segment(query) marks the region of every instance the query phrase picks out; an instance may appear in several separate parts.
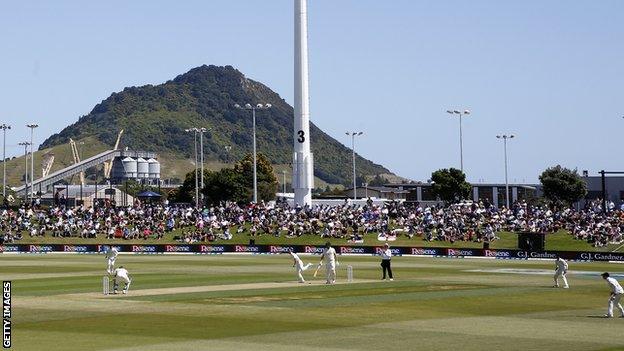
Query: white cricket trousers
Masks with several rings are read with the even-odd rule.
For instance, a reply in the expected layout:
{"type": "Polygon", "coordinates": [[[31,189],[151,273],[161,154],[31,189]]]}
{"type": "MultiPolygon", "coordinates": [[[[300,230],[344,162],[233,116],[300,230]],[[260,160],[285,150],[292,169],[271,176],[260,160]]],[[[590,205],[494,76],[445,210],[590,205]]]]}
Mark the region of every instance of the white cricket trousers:
{"type": "Polygon", "coordinates": [[[303,283],[305,280],[303,277],[302,273],[310,267],[313,264],[309,263],[305,265],[304,266],[302,262],[298,262],[296,265],[296,266],[298,281],[303,283]]]}
{"type": "Polygon", "coordinates": [[[335,262],[332,262],[326,265],[326,282],[327,284],[331,284],[335,283],[336,277],[336,266],[335,262]]]}
{"type": "Polygon", "coordinates": [[[116,286],[121,282],[125,283],[125,285],[124,289],[126,292],[130,289],[129,288],[131,281],[129,278],[130,277],[121,276],[118,276],[114,277],[115,281],[115,286],[116,286]]]}
{"type": "Polygon", "coordinates": [[[114,270],[114,266],[116,258],[109,258],[108,261],[107,268],[107,272],[110,274],[112,274],[114,270]]]}
{"type": "Polygon", "coordinates": [[[563,271],[559,270],[558,269],[555,273],[554,278],[555,286],[559,288],[559,284],[558,279],[560,276],[564,284],[564,287],[569,287],[566,275],[563,271]]]}
{"type": "Polygon", "coordinates": [[[622,294],[616,294],[612,296],[611,296],[609,300],[608,307],[608,311],[607,315],[611,317],[613,316],[613,306],[616,305],[620,311],[622,317],[623,315],[624,317],[624,309],[620,303],[620,301],[622,294]]]}

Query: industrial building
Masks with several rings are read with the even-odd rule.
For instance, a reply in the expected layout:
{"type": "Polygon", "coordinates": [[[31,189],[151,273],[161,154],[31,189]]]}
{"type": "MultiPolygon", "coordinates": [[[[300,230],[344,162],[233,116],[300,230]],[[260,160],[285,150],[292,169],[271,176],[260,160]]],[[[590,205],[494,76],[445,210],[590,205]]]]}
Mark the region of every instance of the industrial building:
{"type": "MultiPolygon", "coordinates": [[[[619,205],[623,203],[624,199],[624,176],[604,176],[605,184],[605,196],[606,200],[612,202],[619,207],[619,205]]],[[[602,180],[602,176],[589,176],[584,173],[583,179],[587,185],[588,192],[585,198],[585,200],[580,202],[580,206],[584,206],[587,201],[595,200],[603,198],[602,180]]]]}
{"type": "Polygon", "coordinates": [[[96,179],[106,179],[107,184],[121,184],[127,180],[134,180],[140,183],[148,185],[156,185],[160,184],[161,168],[155,153],[143,151],[119,150],[115,150],[106,151],[75,163],[62,169],[44,176],[14,189],[17,195],[21,197],[28,193],[34,193],[45,194],[51,192],[54,186],[64,182],[69,178],[74,175],[80,174],[80,181],[83,187],[89,185],[84,182],[84,173],[89,169],[94,167],[96,170],[96,179]]]}
{"type": "MultiPolygon", "coordinates": [[[[365,186],[363,187],[357,187],[355,192],[356,198],[374,198],[392,200],[405,200],[410,191],[395,187],[383,186],[365,186]]],[[[354,197],[354,193],[353,188],[346,189],[346,196],[350,199],[354,197]]]]}
{"type": "Polygon", "coordinates": [[[153,153],[131,151],[123,151],[121,155],[113,159],[112,170],[110,177],[111,182],[114,184],[120,184],[127,180],[135,180],[141,183],[157,185],[160,178],[161,169],[160,164],[153,153]]]}
{"type": "Polygon", "coordinates": [[[87,207],[91,207],[97,201],[101,203],[108,201],[117,205],[124,206],[133,205],[135,198],[123,191],[123,187],[117,187],[109,185],[55,185],[51,191],[41,196],[41,204],[46,205],[64,205],[72,207],[82,204],[87,207]]]}
{"type": "MultiPolygon", "coordinates": [[[[487,202],[496,207],[500,207],[506,203],[506,189],[505,184],[489,183],[477,183],[472,185],[472,193],[471,200],[487,202]]],[[[406,191],[404,198],[407,202],[432,203],[440,203],[433,192],[431,183],[420,183],[392,184],[387,184],[382,188],[392,188],[406,191]]],[[[542,184],[509,184],[510,203],[517,201],[529,201],[539,198],[543,196],[542,184]]],[[[612,202],[618,207],[624,203],[624,176],[606,176],[604,193],[607,201],[612,202]]],[[[602,176],[589,176],[584,174],[582,178],[585,182],[587,186],[587,196],[577,204],[580,207],[584,207],[587,201],[603,199],[602,176]]],[[[358,197],[364,196],[365,187],[358,188],[357,193],[358,197]]],[[[350,188],[347,193],[352,196],[353,192],[350,188]]]]}
{"type": "MultiPolygon", "coordinates": [[[[432,184],[428,183],[407,183],[403,184],[387,184],[383,187],[369,186],[356,188],[356,198],[377,198],[382,199],[404,201],[413,203],[417,202],[423,204],[436,204],[442,202],[433,194],[432,184]]],[[[504,184],[473,184],[471,200],[476,201],[482,201],[498,207],[506,202],[506,192],[504,184]]],[[[521,200],[529,201],[538,197],[542,196],[541,185],[535,184],[509,184],[510,202],[521,200]]],[[[353,197],[353,188],[346,189],[346,195],[349,199],[353,197]]]]}

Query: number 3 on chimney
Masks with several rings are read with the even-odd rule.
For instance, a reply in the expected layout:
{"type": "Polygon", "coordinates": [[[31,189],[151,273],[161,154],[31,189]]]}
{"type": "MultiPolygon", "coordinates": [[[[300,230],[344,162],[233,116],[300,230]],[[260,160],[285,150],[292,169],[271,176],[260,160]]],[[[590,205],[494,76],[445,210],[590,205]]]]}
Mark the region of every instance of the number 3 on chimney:
{"type": "Polygon", "coordinates": [[[303,143],[305,140],[305,134],[303,130],[299,130],[297,133],[298,135],[298,139],[297,139],[299,143],[303,143]]]}

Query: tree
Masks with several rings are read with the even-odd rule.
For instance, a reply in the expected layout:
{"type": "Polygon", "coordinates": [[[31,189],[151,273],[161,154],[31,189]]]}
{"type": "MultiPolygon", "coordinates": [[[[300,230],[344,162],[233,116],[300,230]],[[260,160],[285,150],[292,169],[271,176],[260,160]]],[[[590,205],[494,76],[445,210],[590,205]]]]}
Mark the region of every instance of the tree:
{"type": "MultiPolygon", "coordinates": [[[[190,203],[194,203],[195,193],[195,172],[194,170],[186,174],[185,179],[181,186],[180,186],[175,194],[174,201],[179,202],[190,203]]],[[[206,175],[210,171],[206,170],[204,172],[204,178],[206,175]]],[[[206,178],[203,179],[206,180],[206,178]]]]}
{"type": "Polygon", "coordinates": [[[468,198],[473,187],[465,180],[465,174],[460,170],[453,168],[441,169],[433,172],[431,178],[433,183],[432,190],[437,196],[447,204],[450,204],[468,198]]]}
{"type": "MultiPolygon", "coordinates": [[[[214,204],[224,201],[232,201],[240,203],[250,203],[253,199],[253,157],[249,154],[234,165],[234,168],[223,168],[218,171],[204,171],[204,188],[200,190],[205,197],[205,202],[209,204],[214,204]]],[[[278,188],[278,183],[272,167],[267,157],[258,153],[257,164],[258,200],[270,201],[275,199],[275,195],[278,188]]],[[[195,171],[187,173],[185,180],[182,185],[178,190],[175,200],[181,202],[193,202],[195,191],[195,171]]]]}
{"type": "Polygon", "coordinates": [[[224,201],[232,201],[240,203],[248,202],[250,198],[250,193],[249,188],[244,185],[246,183],[242,174],[231,168],[224,168],[218,171],[208,173],[205,182],[205,186],[202,190],[202,192],[205,196],[205,200],[207,203],[214,204],[224,201]]]}
{"type": "MultiPolygon", "coordinates": [[[[258,195],[258,200],[270,201],[275,199],[275,193],[277,192],[278,182],[271,164],[269,160],[265,155],[258,153],[257,156],[257,173],[258,195]]],[[[246,186],[251,190],[249,201],[253,201],[253,155],[248,154],[241,160],[235,164],[234,169],[243,176],[246,186]]]]}
{"type": "Polygon", "coordinates": [[[571,170],[558,165],[547,169],[540,175],[539,179],[543,187],[544,195],[547,199],[556,205],[565,205],[569,206],[585,197],[587,193],[587,186],[576,170],[571,170]]]}

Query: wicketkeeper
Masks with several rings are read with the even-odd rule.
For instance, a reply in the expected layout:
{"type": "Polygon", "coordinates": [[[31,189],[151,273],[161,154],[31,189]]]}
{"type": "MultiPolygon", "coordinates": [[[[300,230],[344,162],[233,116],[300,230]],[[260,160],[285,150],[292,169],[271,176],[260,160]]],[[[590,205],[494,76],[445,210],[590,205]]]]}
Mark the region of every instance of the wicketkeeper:
{"type": "Polygon", "coordinates": [[[119,281],[120,282],[124,282],[125,284],[124,288],[122,292],[123,294],[127,294],[131,281],[128,271],[122,266],[120,266],[120,267],[114,270],[113,283],[113,293],[117,295],[119,281]]]}

